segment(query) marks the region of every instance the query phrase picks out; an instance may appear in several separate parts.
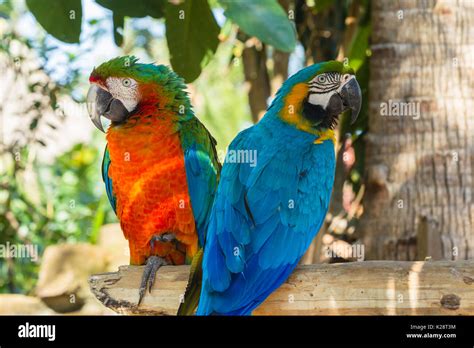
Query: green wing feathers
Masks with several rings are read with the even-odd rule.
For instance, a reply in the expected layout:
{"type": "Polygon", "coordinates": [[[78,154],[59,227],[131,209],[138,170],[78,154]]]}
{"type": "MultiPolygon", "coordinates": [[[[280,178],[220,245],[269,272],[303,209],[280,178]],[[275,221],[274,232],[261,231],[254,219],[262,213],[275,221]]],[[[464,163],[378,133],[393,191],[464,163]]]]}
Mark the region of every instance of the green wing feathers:
{"type": "Polygon", "coordinates": [[[200,244],[201,249],[194,257],[191,263],[191,270],[183,302],[181,303],[177,315],[193,315],[197,307],[200,295],[202,279],[202,258],[203,252],[202,248],[205,243],[207,226],[220,174],[221,166],[218,160],[216,149],[216,141],[201,122],[196,117],[181,122],[180,135],[184,154],[188,188],[200,244]]]}
{"type": "Polygon", "coordinates": [[[202,247],[194,257],[191,266],[190,274],[187,285],[183,300],[180,305],[177,314],[179,316],[194,315],[198,305],[201,291],[202,279],[202,266],[203,250],[202,247]]]}

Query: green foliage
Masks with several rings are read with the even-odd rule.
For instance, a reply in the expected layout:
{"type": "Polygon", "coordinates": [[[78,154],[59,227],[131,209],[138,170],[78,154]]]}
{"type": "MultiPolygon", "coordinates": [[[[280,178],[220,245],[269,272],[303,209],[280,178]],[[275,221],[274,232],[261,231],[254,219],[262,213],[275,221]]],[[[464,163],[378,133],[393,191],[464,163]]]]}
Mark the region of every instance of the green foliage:
{"type": "Polygon", "coordinates": [[[164,14],[163,8],[166,3],[166,0],[141,0],[137,1],[123,0],[96,0],[97,3],[102,6],[113,11],[115,13],[124,17],[126,16],[139,18],[142,17],[150,16],[154,18],[162,18],[164,14]]]}
{"type": "Polygon", "coordinates": [[[12,13],[13,8],[12,3],[9,1],[0,1],[0,18],[7,18],[7,20],[10,16],[11,11],[12,13]]]}
{"type": "Polygon", "coordinates": [[[369,38],[371,33],[371,29],[370,22],[361,25],[357,27],[356,33],[354,38],[351,44],[348,55],[351,67],[356,71],[363,65],[367,58],[367,52],[369,48],[369,38]]]}
{"type": "Polygon", "coordinates": [[[232,43],[227,41],[220,45],[213,60],[208,66],[205,71],[193,84],[196,90],[199,91],[199,98],[197,102],[193,102],[196,115],[202,120],[207,128],[217,141],[217,149],[221,155],[233,139],[239,130],[242,130],[246,123],[250,126],[251,122],[250,111],[247,94],[244,87],[243,76],[243,65],[241,59],[234,58],[231,64],[228,63],[234,48],[232,43]]]}
{"type": "Polygon", "coordinates": [[[314,9],[317,12],[322,12],[326,10],[332,6],[335,2],[335,0],[315,0],[314,9]]]}
{"type": "Polygon", "coordinates": [[[258,1],[250,0],[242,0],[238,1],[232,0],[220,0],[220,2],[225,8],[225,15],[234,22],[238,24],[242,31],[251,36],[256,36],[259,40],[285,52],[292,52],[296,44],[296,32],[293,25],[288,18],[288,16],[276,0],[262,0],[258,1]]]}
{"type": "MultiPolygon", "coordinates": [[[[112,21],[114,29],[114,40],[117,46],[123,46],[124,41],[123,37],[125,17],[138,18],[149,16],[156,19],[166,18],[166,34],[172,68],[189,83],[195,80],[213,56],[219,43],[218,37],[220,29],[211,10],[207,0],[184,0],[180,2],[163,0],[96,0],[97,4],[112,11],[112,21]]],[[[294,50],[296,43],[296,34],[294,26],[277,0],[220,0],[219,3],[224,7],[226,16],[241,27],[242,31],[249,35],[254,36],[263,42],[285,52],[290,52],[294,50]]],[[[70,43],[78,43],[81,31],[81,23],[82,11],[80,0],[27,0],[28,7],[35,17],[45,30],[59,40],[70,43]],[[70,19],[73,12],[76,19],[70,19]]],[[[215,6],[216,1],[209,1],[215,6]]]]}
{"type": "Polygon", "coordinates": [[[79,43],[80,33],[81,33],[82,13],[81,0],[63,0],[59,1],[53,0],[27,0],[26,2],[28,7],[39,23],[47,32],[59,40],[69,43],[79,43]]]}
{"type": "MultiPolygon", "coordinates": [[[[49,142],[48,134],[60,131],[64,116],[58,109],[57,100],[60,94],[69,94],[78,82],[72,69],[66,81],[66,85],[58,85],[50,80],[42,67],[32,63],[34,55],[46,60],[45,53],[51,51],[50,47],[44,46],[44,42],[35,45],[35,55],[29,40],[17,37],[16,31],[7,27],[0,45],[0,61],[7,74],[13,73],[16,77],[11,88],[16,91],[4,100],[3,106],[16,105],[6,116],[14,121],[21,120],[8,138],[8,142],[0,143],[0,244],[21,245],[26,244],[36,246],[40,257],[46,246],[60,242],[96,241],[100,226],[108,221],[116,221],[109,205],[102,186],[99,167],[102,152],[92,145],[76,145],[48,163],[40,162],[37,156],[49,142]],[[14,47],[21,47],[22,55],[13,55],[14,47]]],[[[38,264],[27,258],[6,258],[0,257],[0,292],[13,292],[30,293],[34,287],[37,278],[38,264]]]]}
{"type": "MultiPolygon", "coordinates": [[[[10,170],[0,173],[0,183],[8,186],[8,192],[4,190],[0,196],[3,209],[0,210],[0,243],[21,244],[29,243],[38,246],[40,255],[46,246],[62,242],[96,242],[99,229],[105,222],[114,220],[109,204],[101,187],[100,171],[96,170],[100,155],[95,147],[78,143],[71,149],[58,157],[52,165],[41,164],[34,161],[32,171],[26,175],[33,177],[34,181],[27,186],[23,179],[24,175],[20,169],[31,159],[26,147],[20,152],[18,164],[11,161],[10,170]],[[15,223],[11,223],[12,215],[15,223]]],[[[13,291],[29,292],[33,288],[37,265],[22,259],[14,259],[11,264],[13,277],[10,281],[15,287],[7,289],[5,283],[0,283],[0,292],[13,291]],[[25,282],[19,278],[29,273],[31,279],[25,282]]],[[[0,268],[0,279],[8,279],[4,264],[0,268]]]]}
{"type": "MultiPolygon", "coordinates": [[[[362,93],[362,105],[360,114],[358,120],[351,128],[353,130],[357,129],[365,131],[367,129],[368,111],[368,102],[369,98],[368,94],[369,70],[370,42],[369,42],[371,33],[370,8],[370,2],[366,0],[361,2],[361,8],[362,14],[360,19],[353,39],[348,50],[347,58],[348,57],[350,66],[355,70],[357,79],[361,87],[362,93]]],[[[362,161],[358,161],[358,165],[364,162],[362,161]]]]}
{"type": "Polygon", "coordinates": [[[112,22],[113,20],[114,36],[114,41],[116,45],[121,46],[123,43],[123,36],[122,34],[124,26],[124,17],[114,12],[113,15],[112,22]]]}
{"type": "Polygon", "coordinates": [[[220,29],[216,22],[209,6],[205,0],[187,1],[179,5],[168,4],[165,11],[166,23],[166,36],[170,53],[170,59],[174,70],[186,80],[186,82],[191,82],[197,78],[201,72],[201,68],[207,64],[217,48],[218,42],[218,36],[220,29]]]}
{"type": "Polygon", "coordinates": [[[363,136],[365,135],[368,128],[368,107],[369,97],[368,93],[369,75],[370,37],[371,33],[370,4],[368,0],[361,1],[361,9],[362,13],[353,39],[350,45],[347,56],[351,67],[355,70],[357,79],[361,88],[362,94],[362,102],[360,114],[356,122],[351,126],[346,118],[341,125],[341,134],[351,133],[352,142],[357,160],[350,173],[350,181],[353,185],[355,193],[359,190],[362,183],[362,176],[364,171],[365,155],[365,145],[363,136]]]}
{"type": "Polygon", "coordinates": [[[96,165],[100,160],[100,155],[95,147],[83,144],[76,144],[73,148],[57,158],[52,166],[38,166],[38,172],[42,174],[39,179],[44,195],[43,200],[55,209],[54,218],[46,226],[51,235],[54,242],[65,241],[95,241],[97,232],[96,224],[102,225],[106,217],[105,210],[107,206],[99,198],[104,195],[100,173],[96,165]],[[97,218],[101,221],[93,221],[97,218]]]}
{"type": "Polygon", "coordinates": [[[98,4],[112,11],[113,11],[114,39],[117,46],[121,46],[123,42],[123,36],[122,34],[124,26],[124,17],[132,17],[139,18],[149,16],[156,18],[162,18],[164,15],[164,7],[167,0],[141,0],[137,1],[123,0],[95,0],[98,4]]]}

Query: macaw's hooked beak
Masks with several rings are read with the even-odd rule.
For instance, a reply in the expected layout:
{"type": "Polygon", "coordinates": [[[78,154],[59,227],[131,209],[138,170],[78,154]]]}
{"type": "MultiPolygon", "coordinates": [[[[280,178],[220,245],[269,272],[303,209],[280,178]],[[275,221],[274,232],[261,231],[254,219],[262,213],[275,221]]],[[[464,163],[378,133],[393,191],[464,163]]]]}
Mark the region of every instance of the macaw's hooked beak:
{"type": "Polygon", "coordinates": [[[355,77],[356,76],[352,76],[343,84],[339,93],[342,100],[343,106],[345,111],[349,109],[351,110],[351,125],[355,122],[358,116],[361,109],[362,99],[362,95],[360,87],[355,77]]]}
{"type": "Polygon", "coordinates": [[[100,131],[105,132],[101,120],[101,116],[106,118],[115,123],[120,123],[125,121],[128,117],[130,113],[128,111],[120,100],[114,98],[109,92],[94,84],[90,88],[87,95],[87,109],[92,122],[100,131]]]}

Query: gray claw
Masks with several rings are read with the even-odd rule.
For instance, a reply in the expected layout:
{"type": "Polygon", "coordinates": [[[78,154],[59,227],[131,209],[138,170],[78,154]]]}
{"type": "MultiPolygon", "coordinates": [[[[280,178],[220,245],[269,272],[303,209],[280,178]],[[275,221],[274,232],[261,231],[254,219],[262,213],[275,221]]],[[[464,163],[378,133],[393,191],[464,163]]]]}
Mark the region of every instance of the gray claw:
{"type": "Polygon", "coordinates": [[[143,273],[139,290],[139,298],[137,306],[141,304],[143,298],[147,287],[149,292],[149,294],[155,281],[156,273],[161,267],[168,264],[166,260],[158,256],[150,256],[147,260],[144,271],[143,273]]]}

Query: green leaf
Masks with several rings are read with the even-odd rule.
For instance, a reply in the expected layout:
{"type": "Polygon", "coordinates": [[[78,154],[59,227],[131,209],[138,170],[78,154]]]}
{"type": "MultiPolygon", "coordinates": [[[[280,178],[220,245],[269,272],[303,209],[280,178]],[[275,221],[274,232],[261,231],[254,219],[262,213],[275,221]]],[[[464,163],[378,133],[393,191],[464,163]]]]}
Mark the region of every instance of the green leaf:
{"type": "Polygon", "coordinates": [[[109,203],[106,195],[104,194],[103,194],[100,199],[97,207],[95,211],[94,217],[92,221],[91,231],[89,240],[92,244],[96,244],[97,243],[101,228],[104,223],[106,216],[106,207],[109,203]]]}
{"type": "Polygon", "coordinates": [[[294,50],[296,43],[296,34],[293,23],[289,19],[287,14],[276,0],[261,0],[257,1],[253,0],[219,0],[225,9],[224,15],[240,26],[240,29],[248,35],[256,37],[263,42],[285,52],[290,52],[294,50]]]}
{"type": "Polygon", "coordinates": [[[315,1],[315,5],[314,7],[315,11],[319,13],[324,11],[330,7],[334,4],[334,0],[317,0],[315,1]]]}
{"type": "Polygon", "coordinates": [[[64,0],[60,1],[54,0],[27,0],[26,3],[29,9],[35,17],[39,24],[51,35],[61,41],[68,43],[79,43],[80,33],[81,33],[82,11],[81,0],[64,0]]]}
{"type": "Polygon", "coordinates": [[[128,0],[96,0],[97,3],[103,7],[113,11],[114,40],[117,46],[121,46],[123,42],[123,35],[122,35],[124,24],[124,16],[138,18],[149,16],[156,18],[162,18],[164,15],[165,0],[136,0],[132,1],[128,0]]]}
{"type": "Polygon", "coordinates": [[[13,4],[9,1],[0,1],[0,18],[4,18],[6,19],[10,18],[10,14],[12,13],[13,9],[13,4]]]}
{"type": "Polygon", "coordinates": [[[123,34],[122,36],[124,25],[124,17],[118,13],[114,12],[113,15],[114,39],[115,43],[117,46],[121,46],[123,42],[123,34]]]}
{"type": "Polygon", "coordinates": [[[367,56],[367,51],[369,48],[369,38],[371,33],[371,29],[370,23],[358,26],[356,33],[348,51],[349,64],[356,72],[361,67],[365,60],[367,56]]]}
{"type": "Polygon", "coordinates": [[[150,16],[154,18],[162,18],[164,15],[164,9],[166,0],[99,0],[95,0],[99,5],[113,11],[114,15],[118,15],[139,18],[143,17],[150,16]]]}
{"type": "Polygon", "coordinates": [[[187,83],[191,82],[198,77],[202,69],[210,60],[217,48],[219,42],[218,37],[220,29],[206,0],[188,0],[183,3],[176,5],[169,3],[166,7],[165,13],[166,23],[166,35],[170,56],[171,65],[175,71],[185,79],[187,83]]]}

